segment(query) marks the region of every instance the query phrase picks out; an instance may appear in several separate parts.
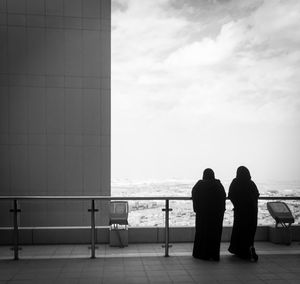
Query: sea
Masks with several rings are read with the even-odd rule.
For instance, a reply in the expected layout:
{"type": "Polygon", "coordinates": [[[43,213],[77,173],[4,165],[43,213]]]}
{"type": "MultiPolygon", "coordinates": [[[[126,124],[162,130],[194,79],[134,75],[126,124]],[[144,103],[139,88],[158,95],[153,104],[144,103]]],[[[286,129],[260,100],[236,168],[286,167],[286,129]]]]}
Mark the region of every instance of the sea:
{"type": "MultiPolygon", "coordinates": [[[[190,197],[195,181],[187,180],[179,180],[173,179],[161,181],[148,180],[140,181],[125,179],[114,179],[111,184],[111,188],[112,196],[140,197],[163,196],[190,197]]],[[[162,210],[165,205],[165,201],[145,200],[139,200],[135,201],[129,201],[129,217],[128,215],[129,226],[136,227],[164,226],[165,214],[162,210]]],[[[261,196],[266,196],[270,197],[275,196],[291,196],[295,197],[300,196],[300,181],[264,181],[262,182],[256,182],[258,188],[261,196]]],[[[192,201],[186,201],[178,200],[169,202],[172,209],[170,213],[170,226],[176,227],[187,226],[194,226],[195,222],[195,215],[192,208],[192,201]]],[[[271,216],[267,208],[267,201],[263,200],[259,200],[258,221],[258,225],[270,225],[275,224],[275,220],[271,216]]],[[[284,201],[289,207],[295,219],[295,224],[300,224],[300,201],[290,200],[292,201],[284,201]]],[[[227,199],[223,225],[226,226],[232,226],[233,222],[233,207],[230,201],[227,199]]],[[[223,181],[222,183],[227,193],[231,181],[223,181]]]]}

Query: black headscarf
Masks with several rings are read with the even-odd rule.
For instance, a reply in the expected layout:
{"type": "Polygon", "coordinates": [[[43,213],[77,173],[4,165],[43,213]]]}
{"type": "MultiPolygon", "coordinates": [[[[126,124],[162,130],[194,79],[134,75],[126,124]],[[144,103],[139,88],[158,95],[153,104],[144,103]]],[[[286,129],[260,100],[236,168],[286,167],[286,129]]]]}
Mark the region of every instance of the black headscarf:
{"type": "Polygon", "coordinates": [[[203,180],[214,180],[215,178],[215,176],[213,170],[209,168],[208,168],[204,170],[203,175],[203,180]]]}
{"type": "Polygon", "coordinates": [[[248,181],[252,180],[251,179],[250,171],[244,166],[240,166],[237,170],[236,178],[239,180],[248,181]]]}

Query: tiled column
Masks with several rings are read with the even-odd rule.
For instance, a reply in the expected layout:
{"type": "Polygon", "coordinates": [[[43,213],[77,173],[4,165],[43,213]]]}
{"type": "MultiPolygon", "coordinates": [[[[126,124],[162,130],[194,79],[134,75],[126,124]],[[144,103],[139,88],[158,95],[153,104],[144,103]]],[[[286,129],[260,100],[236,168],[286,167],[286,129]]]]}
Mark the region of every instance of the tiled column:
{"type": "MultiPolygon", "coordinates": [[[[0,0],[0,195],[110,195],[110,25],[111,19],[110,0],[0,0]]],[[[89,225],[86,210],[90,205],[84,202],[61,202],[57,204],[50,202],[22,202],[21,226],[74,225],[89,225]]],[[[0,225],[9,225],[10,220],[7,207],[0,206],[0,225]]],[[[104,216],[105,210],[98,215],[104,216]]]]}

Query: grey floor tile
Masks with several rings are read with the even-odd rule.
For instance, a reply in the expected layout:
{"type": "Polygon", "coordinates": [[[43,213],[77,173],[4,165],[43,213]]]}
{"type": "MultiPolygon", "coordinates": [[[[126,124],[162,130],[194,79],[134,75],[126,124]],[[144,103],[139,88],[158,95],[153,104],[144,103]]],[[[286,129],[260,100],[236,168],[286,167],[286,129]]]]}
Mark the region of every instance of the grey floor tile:
{"type": "Polygon", "coordinates": [[[247,284],[265,284],[265,281],[263,280],[258,280],[260,279],[256,280],[251,280],[243,281],[240,283],[247,284]]]}
{"type": "Polygon", "coordinates": [[[74,272],[61,272],[58,276],[58,278],[71,279],[76,279],[80,278],[81,274],[81,272],[76,272],[72,271],[74,272]]]}
{"type": "Polygon", "coordinates": [[[129,271],[131,272],[125,271],[125,274],[124,272],[125,277],[147,277],[147,275],[146,271],[129,271]]]}
{"type": "Polygon", "coordinates": [[[147,271],[163,271],[165,270],[163,266],[161,265],[144,265],[144,269],[147,271]]]}
{"type": "Polygon", "coordinates": [[[193,282],[193,278],[187,275],[185,276],[169,276],[170,278],[173,282],[180,283],[193,282]]]}
{"type": "Polygon", "coordinates": [[[139,284],[148,283],[149,283],[149,280],[147,278],[143,277],[125,277],[125,283],[139,284]]]}
{"type": "Polygon", "coordinates": [[[14,284],[35,284],[35,281],[33,280],[12,280],[5,283],[14,284]]]}
{"type": "Polygon", "coordinates": [[[77,284],[79,281],[79,279],[71,278],[62,278],[60,277],[56,279],[54,283],[57,284],[77,284]]]}
{"type": "Polygon", "coordinates": [[[148,277],[158,277],[169,278],[168,272],[167,274],[165,271],[149,271],[145,270],[147,271],[145,272],[148,277]]]}
{"type": "Polygon", "coordinates": [[[200,279],[202,278],[195,280],[194,283],[201,284],[220,284],[217,280],[209,279],[210,280],[206,279],[200,279]]]}
{"type": "Polygon", "coordinates": [[[130,266],[124,265],[124,271],[129,273],[133,271],[144,271],[145,269],[146,268],[142,265],[134,265],[130,266]]]}
{"type": "Polygon", "coordinates": [[[78,281],[79,284],[101,284],[102,282],[102,278],[97,278],[98,277],[94,278],[80,278],[78,281]]]}
{"type": "Polygon", "coordinates": [[[286,283],[291,284],[299,284],[299,279],[290,279],[289,281],[288,279],[286,283]]]}
{"type": "Polygon", "coordinates": [[[99,278],[103,277],[103,271],[83,271],[85,272],[81,272],[80,277],[81,278],[87,278],[85,279],[92,278],[99,278]]]}
{"type": "Polygon", "coordinates": [[[12,280],[35,280],[36,278],[36,273],[32,272],[28,273],[25,272],[23,273],[24,272],[15,274],[12,280]]]}
{"type": "Polygon", "coordinates": [[[2,270],[4,271],[0,271],[0,281],[5,281],[13,279],[14,275],[15,277],[16,271],[12,270],[14,271],[8,271],[2,270]]]}
{"type": "Polygon", "coordinates": [[[162,279],[153,280],[153,282],[150,278],[149,283],[154,284],[164,284],[168,283],[166,284],[173,283],[171,280],[160,280],[162,279]]]}
{"type": "Polygon", "coordinates": [[[148,278],[151,283],[155,283],[157,282],[164,283],[168,283],[173,281],[166,275],[161,276],[155,275],[151,275],[149,276],[148,274],[148,278]]]}

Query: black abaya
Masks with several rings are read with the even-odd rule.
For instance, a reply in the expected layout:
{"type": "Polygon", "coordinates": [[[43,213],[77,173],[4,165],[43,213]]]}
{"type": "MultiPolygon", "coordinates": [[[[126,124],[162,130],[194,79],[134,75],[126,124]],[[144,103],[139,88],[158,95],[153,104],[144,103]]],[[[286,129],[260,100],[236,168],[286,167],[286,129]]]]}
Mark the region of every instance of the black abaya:
{"type": "Polygon", "coordinates": [[[219,180],[213,179],[211,180],[201,180],[197,182],[192,191],[193,207],[196,214],[196,230],[193,251],[193,256],[196,258],[220,260],[220,245],[222,230],[222,225],[225,208],[226,193],[222,185],[219,180]]]}
{"type": "Polygon", "coordinates": [[[229,251],[243,258],[251,258],[250,248],[254,246],[254,239],[257,227],[258,201],[259,192],[254,182],[250,179],[243,179],[235,178],[232,182],[229,189],[229,193],[228,197],[232,202],[234,206],[234,220],[229,251]]]}

